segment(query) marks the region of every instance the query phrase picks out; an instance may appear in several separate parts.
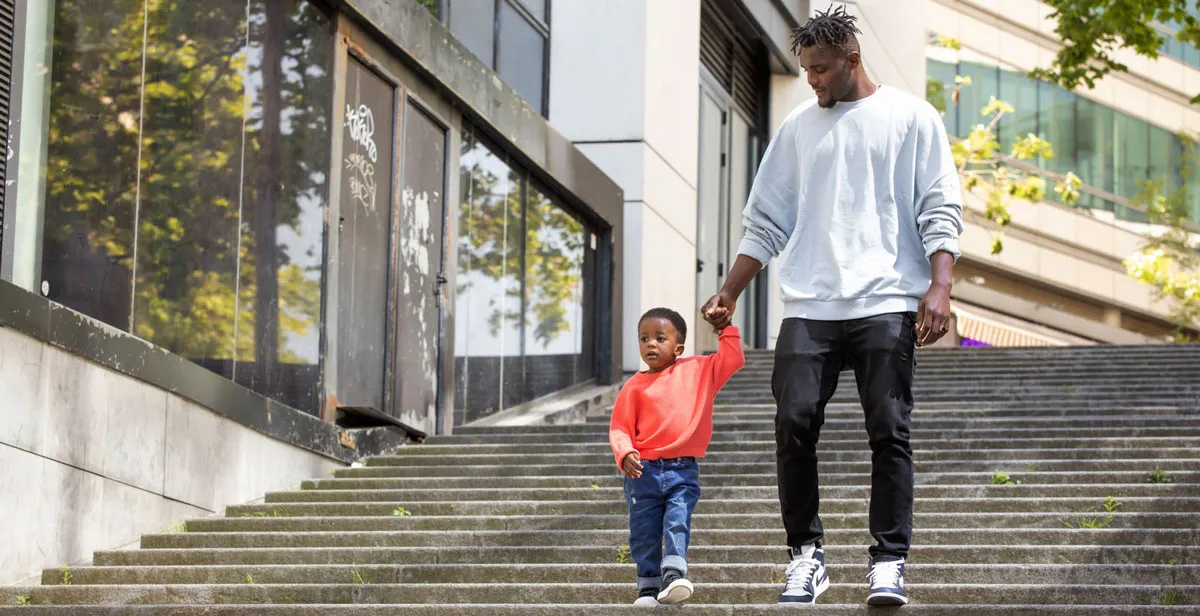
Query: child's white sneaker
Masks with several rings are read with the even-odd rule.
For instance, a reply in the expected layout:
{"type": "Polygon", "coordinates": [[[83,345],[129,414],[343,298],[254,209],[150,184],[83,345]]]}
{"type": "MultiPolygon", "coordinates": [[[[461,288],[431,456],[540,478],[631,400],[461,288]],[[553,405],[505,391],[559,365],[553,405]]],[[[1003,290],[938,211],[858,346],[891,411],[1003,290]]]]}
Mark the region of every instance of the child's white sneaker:
{"type": "Polygon", "coordinates": [[[659,589],[649,588],[641,590],[638,597],[633,604],[634,606],[651,607],[655,607],[659,605],[659,602],[656,597],[659,589]]]}
{"type": "Polygon", "coordinates": [[[689,599],[694,591],[693,585],[677,571],[673,569],[668,569],[664,574],[663,578],[664,588],[658,595],[657,599],[659,603],[666,604],[679,604],[689,599]]]}

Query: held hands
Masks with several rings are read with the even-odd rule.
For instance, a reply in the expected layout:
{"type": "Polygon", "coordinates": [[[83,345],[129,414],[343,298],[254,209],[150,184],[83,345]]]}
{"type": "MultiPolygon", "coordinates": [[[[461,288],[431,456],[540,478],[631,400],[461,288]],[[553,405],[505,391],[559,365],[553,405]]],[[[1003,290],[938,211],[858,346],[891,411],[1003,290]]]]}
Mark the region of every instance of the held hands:
{"type": "Polygon", "coordinates": [[[702,314],[706,322],[713,326],[715,332],[719,334],[729,325],[731,324],[736,305],[736,300],[723,294],[719,293],[708,300],[701,309],[702,314]]]}
{"type": "Polygon", "coordinates": [[[935,343],[943,337],[948,331],[950,315],[950,289],[943,285],[933,284],[920,303],[915,324],[916,342],[917,346],[927,346],[935,343]]]}
{"type": "Polygon", "coordinates": [[[625,476],[631,479],[639,479],[642,475],[642,466],[639,453],[635,451],[628,454],[622,459],[621,469],[625,476]]]}

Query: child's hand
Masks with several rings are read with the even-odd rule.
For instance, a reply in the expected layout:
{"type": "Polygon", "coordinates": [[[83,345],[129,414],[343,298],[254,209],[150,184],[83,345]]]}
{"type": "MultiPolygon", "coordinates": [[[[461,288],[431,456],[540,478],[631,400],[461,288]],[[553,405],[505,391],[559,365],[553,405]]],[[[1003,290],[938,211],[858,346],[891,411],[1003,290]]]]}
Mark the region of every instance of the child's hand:
{"type": "Polygon", "coordinates": [[[642,472],[642,466],[640,456],[636,451],[626,455],[622,461],[622,470],[626,477],[633,479],[641,478],[642,472]]]}

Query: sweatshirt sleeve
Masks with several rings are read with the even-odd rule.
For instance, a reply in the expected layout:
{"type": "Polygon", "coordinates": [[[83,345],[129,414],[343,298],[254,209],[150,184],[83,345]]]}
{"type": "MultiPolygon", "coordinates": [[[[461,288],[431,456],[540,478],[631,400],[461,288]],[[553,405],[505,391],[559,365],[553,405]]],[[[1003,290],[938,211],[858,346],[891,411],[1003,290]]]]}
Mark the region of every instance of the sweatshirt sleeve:
{"type": "Polygon", "coordinates": [[[617,396],[611,416],[609,438],[617,466],[620,467],[623,459],[631,452],[637,451],[633,444],[636,422],[636,415],[635,408],[630,402],[629,387],[623,387],[617,396]]]}
{"type": "Polygon", "coordinates": [[[798,210],[799,161],[796,143],[796,113],[784,120],[776,135],[770,142],[754,179],[748,200],[743,212],[744,235],[737,252],[755,259],[765,265],[785,249],[796,226],[798,210]]]}
{"type": "Polygon", "coordinates": [[[927,258],[940,251],[950,253],[956,261],[960,255],[958,239],[963,230],[963,202],[959,178],[943,122],[934,108],[926,103],[922,105],[918,122],[920,127],[915,178],[916,183],[914,197],[917,225],[927,258]]]}
{"type": "Polygon", "coordinates": [[[739,329],[735,326],[727,326],[718,337],[718,351],[711,358],[711,363],[714,374],[713,387],[718,390],[725,385],[732,376],[743,367],[745,362],[739,329]]]}

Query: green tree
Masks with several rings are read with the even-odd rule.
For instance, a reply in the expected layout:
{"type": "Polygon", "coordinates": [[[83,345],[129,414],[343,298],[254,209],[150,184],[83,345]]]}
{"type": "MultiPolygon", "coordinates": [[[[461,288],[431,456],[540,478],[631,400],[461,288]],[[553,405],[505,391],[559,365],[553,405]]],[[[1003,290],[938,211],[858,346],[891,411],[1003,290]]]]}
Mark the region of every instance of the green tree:
{"type": "Polygon", "coordinates": [[[1149,234],[1143,247],[1124,262],[1130,276],[1155,288],[1158,297],[1169,301],[1172,306],[1172,319],[1176,327],[1174,338],[1181,342],[1200,342],[1195,330],[1200,321],[1200,236],[1187,229],[1190,202],[1188,186],[1194,179],[1194,164],[1197,154],[1197,141],[1190,137],[1183,140],[1184,151],[1181,169],[1182,180],[1179,186],[1169,186],[1161,179],[1145,181],[1133,202],[1145,207],[1150,224],[1160,227],[1161,232],[1149,234]]]}
{"type": "MultiPolygon", "coordinates": [[[[1196,0],[1042,0],[1055,10],[1050,16],[1056,20],[1055,32],[1063,45],[1050,65],[1033,71],[1030,76],[1045,79],[1068,89],[1074,89],[1082,85],[1094,89],[1097,80],[1112,72],[1128,72],[1128,66],[1118,61],[1113,54],[1126,48],[1149,58],[1157,58],[1167,38],[1156,24],[1169,24],[1176,29],[1175,39],[1183,43],[1200,47],[1200,23],[1196,0]]],[[[1200,103],[1200,94],[1196,94],[1191,103],[1200,103]]]]}
{"type": "MultiPolygon", "coordinates": [[[[1128,72],[1128,66],[1114,58],[1117,51],[1126,49],[1154,60],[1167,40],[1159,25],[1167,25],[1176,31],[1174,38],[1185,45],[1200,46],[1200,5],[1194,0],[1043,0],[1055,10],[1050,16],[1056,20],[1055,31],[1063,45],[1049,66],[1032,71],[1031,76],[1044,79],[1069,89],[1080,87],[1094,88],[1098,80],[1112,72],[1128,72]]],[[[1159,179],[1147,183],[1134,201],[1145,206],[1151,223],[1166,228],[1164,233],[1151,237],[1146,246],[1126,261],[1131,276],[1154,287],[1161,297],[1172,299],[1178,338],[1186,338],[1188,330],[1200,328],[1200,265],[1193,250],[1196,245],[1195,227],[1189,224],[1185,202],[1188,185],[1194,174],[1190,166],[1195,157],[1191,155],[1181,171],[1182,185],[1172,188],[1159,179]]],[[[1184,138],[1185,148],[1195,149],[1194,138],[1184,138]]],[[[1191,99],[1192,104],[1200,103],[1200,92],[1191,99]]]]}

